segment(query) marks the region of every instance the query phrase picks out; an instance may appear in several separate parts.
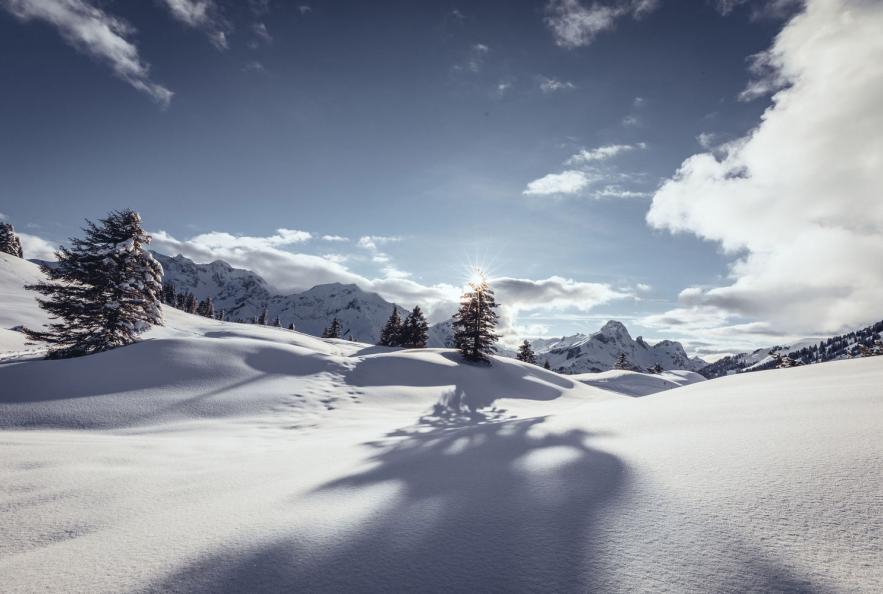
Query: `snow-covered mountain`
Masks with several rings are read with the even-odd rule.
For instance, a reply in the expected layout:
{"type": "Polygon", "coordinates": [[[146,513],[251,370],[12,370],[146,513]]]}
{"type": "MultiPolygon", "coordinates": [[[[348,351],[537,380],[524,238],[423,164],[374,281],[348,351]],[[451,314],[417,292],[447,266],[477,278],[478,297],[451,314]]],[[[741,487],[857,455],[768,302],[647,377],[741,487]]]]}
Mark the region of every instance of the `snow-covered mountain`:
{"type": "Polygon", "coordinates": [[[634,340],[621,322],[610,320],[599,331],[589,335],[579,334],[559,339],[541,339],[533,341],[532,345],[540,362],[548,360],[552,369],[562,372],[571,373],[599,372],[612,369],[620,353],[624,353],[629,363],[641,369],[648,369],[658,364],[665,370],[682,370],[697,371],[708,364],[698,357],[689,358],[680,342],[664,340],[651,345],[639,337],[634,340]]]}
{"type": "MultiPolygon", "coordinates": [[[[282,325],[286,327],[293,322],[297,330],[319,336],[335,317],[341,321],[344,337],[351,337],[359,342],[377,343],[382,328],[391,313],[393,305],[375,293],[364,291],[354,284],[331,283],[317,286],[299,294],[283,295],[274,294],[264,279],[252,271],[234,268],[221,260],[206,264],[197,264],[182,255],[171,257],[154,252],[155,256],[164,268],[164,281],[173,283],[178,292],[190,291],[199,299],[211,297],[216,311],[223,310],[225,319],[232,321],[252,321],[266,306],[269,320],[273,321],[278,316],[282,325]]],[[[399,306],[399,313],[403,316],[408,313],[399,306]]]]}

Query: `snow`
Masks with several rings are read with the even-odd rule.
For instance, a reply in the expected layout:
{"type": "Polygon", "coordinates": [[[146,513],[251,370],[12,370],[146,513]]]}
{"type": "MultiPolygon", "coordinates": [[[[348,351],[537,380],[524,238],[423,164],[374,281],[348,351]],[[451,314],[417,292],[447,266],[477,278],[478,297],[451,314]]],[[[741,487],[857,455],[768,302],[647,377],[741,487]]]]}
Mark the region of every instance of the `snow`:
{"type": "MultiPolygon", "coordinates": [[[[277,328],[219,322],[165,308],[165,326],[152,328],[140,343],[79,359],[0,363],[0,573],[3,591],[141,592],[342,592],[828,591],[877,592],[883,583],[883,457],[883,356],[693,382],[694,374],[681,372],[649,376],[627,372],[565,376],[510,359],[496,358],[491,367],[466,365],[446,349],[399,350],[315,337],[277,328]],[[639,398],[629,398],[649,378],[686,385],[639,398]],[[434,406],[441,401],[484,407],[447,412],[434,406]]],[[[10,280],[32,272],[26,266],[2,261],[4,325],[36,312],[10,280]]]]}
{"type": "Polygon", "coordinates": [[[631,396],[643,396],[706,380],[703,376],[695,372],[683,370],[668,371],[658,374],[653,374],[624,370],[611,370],[606,372],[594,373],[576,374],[569,377],[585,384],[614,392],[631,396]]]}
{"type": "Polygon", "coordinates": [[[0,252],[0,361],[17,356],[35,353],[41,351],[37,347],[26,345],[27,337],[22,333],[12,329],[23,325],[30,328],[37,329],[49,320],[47,315],[38,308],[32,292],[24,290],[24,285],[40,282],[45,279],[38,266],[23,259],[0,252]]]}

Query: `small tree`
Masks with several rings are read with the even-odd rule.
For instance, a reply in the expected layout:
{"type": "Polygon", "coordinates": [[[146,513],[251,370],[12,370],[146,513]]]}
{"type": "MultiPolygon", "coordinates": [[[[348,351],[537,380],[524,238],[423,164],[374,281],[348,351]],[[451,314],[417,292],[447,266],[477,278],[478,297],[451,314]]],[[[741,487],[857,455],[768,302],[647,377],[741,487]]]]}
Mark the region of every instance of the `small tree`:
{"type": "Polygon", "coordinates": [[[467,361],[489,361],[488,356],[496,351],[495,343],[500,339],[495,332],[498,316],[494,310],[497,306],[492,288],[483,276],[479,281],[470,284],[469,290],[462,296],[459,309],[453,318],[454,342],[456,347],[467,361]]]}
{"type": "Polygon", "coordinates": [[[262,308],[262,309],[256,321],[257,324],[262,325],[267,325],[268,319],[268,312],[266,306],[262,308]]]}
{"type": "Polygon", "coordinates": [[[621,352],[618,356],[616,361],[614,364],[614,369],[625,370],[630,370],[634,368],[629,361],[628,361],[624,352],[621,352]]]}
{"type": "Polygon", "coordinates": [[[163,283],[162,302],[171,306],[175,307],[177,303],[177,296],[176,289],[174,284],[170,282],[163,283]]]}
{"type": "Polygon", "coordinates": [[[402,340],[403,326],[399,316],[397,307],[394,303],[391,314],[383,328],[381,334],[379,341],[379,346],[402,346],[402,340]]]}
{"type": "Polygon", "coordinates": [[[518,351],[516,355],[516,358],[521,361],[533,364],[537,362],[535,354],[528,340],[526,338],[520,346],[518,351]]]}
{"type": "Polygon", "coordinates": [[[204,300],[200,301],[197,307],[196,313],[199,315],[210,318],[214,318],[214,309],[213,304],[210,297],[206,297],[204,300]]]}
{"type": "Polygon", "coordinates": [[[197,313],[198,302],[194,294],[190,292],[186,292],[184,299],[184,303],[183,310],[188,313],[194,314],[197,313]]]}
{"type": "Polygon", "coordinates": [[[0,252],[2,252],[21,258],[23,257],[23,253],[20,240],[15,233],[13,225],[8,223],[0,222],[0,252]]]}
{"type": "Polygon", "coordinates": [[[333,318],[330,326],[323,331],[322,338],[340,338],[342,330],[340,321],[336,318],[337,317],[333,318]]]}
{"type": "Polygon", "coordinates": [[[402,336],[400,344],[408,348],[425,348],[428,338],[428,324],[419,306],[415,306],[402,325],[402,336]]]}
{"type": "Polygon", "coordinates": [[[657,362],[654,366],[649,369],[648,371],[653,374],[661,374],[664,370],[660,363],[657,362]]]}
{"type": "Polygon", "coordinates": [[[282,326],[281,321],[279,316],[276,316],[274,321],[273,324],[274,327],[281,328],[282,326]]]}
{"type": "Polygon", "coordinates": [[[551,367],[549,362],[547,358],[544,363],[543,368],[547,370],[551,370],[551,367]]]}
{"type": "Polygon", "coordinates": [[[74,357],[102,351],[133,342],[139,334],[153,325],[161,325],[162,268],[145,247],[151,239],[142,229],[140,216],[135,212],[129,209],[112,212],[97,225],[87,220],[84,239],[72,238],[70,248],[60,248],[56,253],[57,265],[41,267],[50,280],[26,287],[48,297],[36,299],[41,307],[57,320],[47,325],[48,331],[25,330],[28,337],[51,344],[48,358],[74,357]]]}
{"type": "Polygon", "coordinates": [[[295,328],[294,324],[292,321],[288,326],[288,330],[294,330],[295,328]]]}

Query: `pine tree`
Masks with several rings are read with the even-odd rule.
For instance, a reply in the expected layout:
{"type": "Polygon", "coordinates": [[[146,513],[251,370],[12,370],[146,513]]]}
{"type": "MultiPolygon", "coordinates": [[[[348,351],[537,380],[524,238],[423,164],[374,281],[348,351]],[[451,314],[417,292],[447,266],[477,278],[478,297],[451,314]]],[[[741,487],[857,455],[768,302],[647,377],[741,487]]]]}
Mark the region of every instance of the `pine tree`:
{"type": "Polygon", "coordinates": [[[419,306],[415,306],[402,325],[402,332],[400,344],[407,348],[425,348],[428,338],[428,324],[419,306]]]}
{"type": "Polygon", "coordinates": [[[516,358],[521,361],[533,364],[537,362],[535,354],[531,347],[529,341],[525,339],[520,346],[518,351],[516,355],[516,358]]]}
{"type": "Polygon", "coordinates": [[[288,330],[294,330],[295,328],[294,324],[292,321],[288,326],[288,330]]]}
{"type": "Polygon", "coordinates": [[[391,314],[383,328],[381,334],[378,345],[391,347],[402,346],[402,340],[403,326],[399,316],[397,307],[394,303],[391,314]]]}
{"type": "Polygon", "coordinates": [[[187,292],[184,297],[184,303],[183,310],[188,313],[194,314],[197,312],[198,302],[194,294],[190,292],[187,292]]]}
{"type": "Polygon", "coordinates": [[[170,282],[163,283],[162,302],[175,308],[177,301],[177,296],[176,289],[174,284],[170,282]]]}
{"type": "Polygon", "coordinates": [[[462,296],[459,309],[453,318],[454,342],[456,347],[468,361],[489,361],[488,356],[496,351],[495,343],[500,339],[495,332],[498,316],[494,310],[497,306],[492,289],[486,279],[482,277],[479,281],[470,284],[470,289],[462,296]]]}
{"type": "Polygon", "coordinates": [[[0,222],[0,252],[6,253],[21,258],[23,257],[23,253],[20,241],[18,237],[15,233],[13,225],[8,223],[0,222]]]}
{"type": "Polygon", "coordinates": [[[551,370],[551,367],[549,362],[547,358],[544,363],[543,368],[547,370],[551,370]]]}
{"type": "Polygon", "coordinates": [[[663,373],[664,369],[661,365],[661,364],[657,362],[653,367],[648,370],[650,373],[655,374],[659,374],[663,373]]]}
{"type": "Polygon", "coordinates": [[[216,316],[216,320],[221,321],[225,321],[226,316],[225,311],[222,309],[217,312],[216,316]]]}
{"type": "Polygon", "coordinates": [[[257,324],[262,325],[267,325],[268,319],[268,312],[266,307],[263,307],[256,321],[257,324]]]}
{"type": "Polygon", "coordinates": [[[214,311],[213,304],[210,297],[206,297],[206,298],[198,303],[196,310],[196,312],[198,315],[210,318],[214,318],[214,311]]]}
{"type": "Polygon", "coordinates": [[[614,369],[625,370],[630,370],[634,368],[629,361],[628,361],[624,352],[621,352],[617,358],[616,362],[614,364],[614,369]]]}
{"type": "Polygon", "coordinates": [[[325,329],[322,335],[323,338],[340,338],[341,334],[341,324],[339,320],[335,317],[332,321],[331,326],[325,329]]]}
{"type": "Polygon", "coordinates": [[[60,248],[56,253],[57,265],[41,267],[50,280],[26,287],[45,296],[37,299],[39,306],[57,320],[47,325],[47,331],[25,330],[28,337],[50,344],[49,358],[73,357],[102,351],[133,342],[139,334],[153,325],[161,325],[162,268],[145,247],[151,240],[141,227],[141,219],[136,212],[127,209],[112,212],[97,225],[87,220],[84,239],[72,238],[70,248],[60,248]]]}
{"type": "Polygon", "coordinates": [[[279,316],[276,316],[276,317],[273,324],[274,327],[281,328],[282,326],[281,321],[279,316]]]}

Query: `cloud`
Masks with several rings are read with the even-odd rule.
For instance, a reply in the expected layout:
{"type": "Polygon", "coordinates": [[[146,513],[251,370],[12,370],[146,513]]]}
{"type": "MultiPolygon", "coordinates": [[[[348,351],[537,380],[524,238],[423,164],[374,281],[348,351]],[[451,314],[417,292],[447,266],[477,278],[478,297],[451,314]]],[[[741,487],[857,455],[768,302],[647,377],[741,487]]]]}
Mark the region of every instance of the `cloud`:
{"type": "Polygon", "coordinates": [[[256,36],[263,40],[264,42],[269,43],[273,42],[273,38],[269,32],[267,27],[265,23],[261,22],[257,22],[253,24],[252,29],[256,36]]]}
{"type": "Polygon", "coordinates": [[[135,31],[128,23],[92,5],[85,0],[0,0],[0,5],[22,21],[39,20],[50,24],[55,27],[66,41],[78,50],[109,65],[117,76],[138,90],[147,94],[163,106],[167,106],[173,95],[172,91],[161,85],[152,81],[149,75],[149,65],[141,60],[137,49],[131,39],[135,31]]]}
{"type": "Polygon", "coordinates": [[[574,165],[596,161],[601,161],[609,159],[623,153],[638,149],[646,149],[647,145],[643,141],[635,144],[617,144],[598,147],[591,149],[582,149],[570,158],[564,163],[568,165],[574,165]]]}
{"type": "Polygon", "coordinates": [[[323,235],[319,238],[323,241],[334,242],[348,242],[349,238],[343,236],[337,235],[323,235]]]}
{"type": "Polygon", "coordinates": [[[522,194],[532,196],[540,196],[558,194],[574,194],[578,193],[589,185],[592,179],[588,174],[582,171],[574,170],[567,170],[560,173],[548,174],[538,179],[529,182],[522,194]]]}
{"type": "Polygon", "coordinates": [[[883,201],[879,200],[883,179],[883,47],[879,33],[883,28],[883,3],[843,0],[809,0],[805,9],[786,24],[762,59],[768,82],[753,87],[780,88],[759,124],[748,136],[727,145],[723,154],[698,153],[684,161],[675,175],[664,183],[656,193],[646,219],[653,227],[692,234],[717,243],[734,256],[729,285],[711,288],[692,288],[681,295],[688,308],[768,323],[775,331],[795,333],[832,333],[882,318],[883,284],[883,201]]]}
{"type": "Polygon", "coordinates": [[[299,12],[301,15],[305,15],[311,12],[312,12],[312,7],[309,5],[299,5],[297,8],[299,12]]]}
{"type": "Polygon", "coordinates": [[[599,33],[612,29],[618,20],[625,17],[639,18],[657,7],[657,0],[618,0],[608,3],[593,2],[590,7],[585,6],[578,0],[551,0],[547,3],[545,22],[554,35],[557,45],[570,49],[589,45],[599,33]]]}
{"type": "Polygon", "coordinates": [[[204,31],[208,36],[213,45],[220,50],[224,50],[228,48],[227,34],[230,29],[230,25],[222,15],[218,5],[212,0],[161,0],[172,16],[180,22],[190,27],[204,31]]]}
{"type": "Polygon", "coordinates": [[[575,89],[576,85],[569,81],[562,81],[557,79],[545,77],[540,77],[539,86],[541,91],[546,94],[575,89]]]}
{"type": "Polygon", "coordinates": [[[7,220],[8,218],[9,217],[5,214],[1,212],[0,213],[0,221],[7,220]]]}
{"type": "Polygon", "coordinates": [[[16,232],[22,245],[23,257],[27,259],[35,259],[51,261],[56,259],[54,253],[57,247],[54,243],[48,241],[40,237],[26,233],[16,232]]]}

